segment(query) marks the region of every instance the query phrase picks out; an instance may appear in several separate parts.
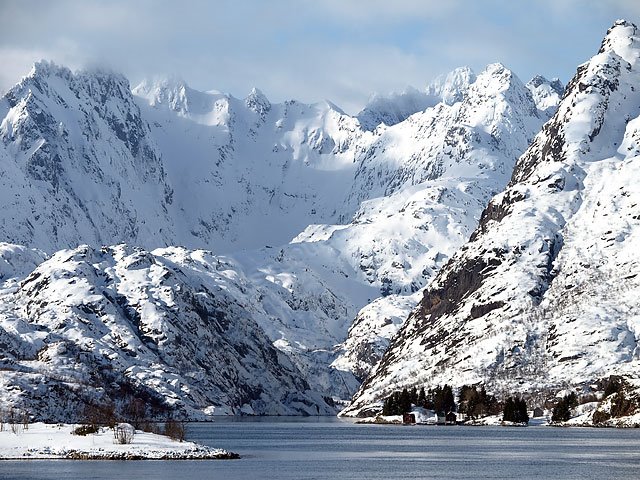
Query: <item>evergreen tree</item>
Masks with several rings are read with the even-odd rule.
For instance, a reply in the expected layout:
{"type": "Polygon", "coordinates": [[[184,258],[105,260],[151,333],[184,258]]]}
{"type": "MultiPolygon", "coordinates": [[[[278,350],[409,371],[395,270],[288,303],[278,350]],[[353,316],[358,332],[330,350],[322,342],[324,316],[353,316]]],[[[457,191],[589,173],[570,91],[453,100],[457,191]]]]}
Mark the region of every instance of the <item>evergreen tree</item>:
{"type": "Polygon", "coordinates": [[[523,398],[520,399],[516,398],[515,400],[516,418],[516,422],[521,423],[528,423],[529,419],[526,402],[523,398]]]}
{"type": "Polygon", "coordinates": [[[571,411],[569,406],[567,402],[562,398],[554,408],[553,408],[551,421],[555,422],[568,421],[571,416],[571,411]]]}
{"type": "Polygon", "coordinates": [[[426,397],[425,392],[423,387],[421,387],[418,393],[417,405],[421,407],[426,408],[426,397]]]}
{"type": "Polygon", "coordinates": [[[528,423],[529,419],[527,408],[525,400],[517,397],[508,397],[505,402],[503,410],[503,421],[507,421],[517,423],[528,423]]]}
{"type": "Polygon", "coordinates": [[[459,400],[458,411],[463,414],[465,414],[468,418],[472,417],[473,413],[472,414],[476,401],[477,392],[474,386],[463,385],[460,389],[458,396],[459,400]]]}
{"type": "Polygon", "coordinates": [[[411,403],[415,405],[419,404],[418,403],[418,393],[416,387],[412,387],[410,391],[410,395],[411,403]]]}
{"type": "Polygon", "coordinates": [[[392,399],[393,395],[391,395],[384,400],[382,413],[385,417],[386,416],[392,415],[392,399]]]}
{"type": "Polygon", "coordinates": [[[454,397],[452,389],[450,385],[445,385],[442,387],[438,386],[434,391],[433,396],[433,408],[436,412],[440,413],[444,413],[451,412],[456,410],[456,406],[454,397]]]}
{"type": "Polygon", "coordinates": [[[514,401],[512,397],[508,397],[505,402],[504,404],[503,413],[503,421],[507,421],[511,422],[515,421],[515,405],[514,401]]]}
{"type": "Polygon", "coordinates": [[[455,400],[453,392],[452,387],[446,384],[443,389],[444,399],[443,405],[445,412],[452,412],[456,411],[456,407],[455,400]]]}
{"type": "Polygon", "coordinates": [[[492,414],[497,414],[502,411],[495,397],[487,394],[485,387],[481,385],[480,390],[473,386],[463,385],[459,392],[459,398],[458,411],[463,414],[468,418],[474,419],[492,414]]]}
{"type": "Polygon", "coordinates": [[[555,422],[568,421],[571,417],[571,409],[577,407],[578,403],[577,396],[573,391],[571,393],[563,397],[554,408],[552,414],[552,421],[555,422]]]}
{"type": "Polygon", "coordinates": [[[411,411],[411,395],[405,387],[400,395],[399,402],[397,409],[398,414],[402,414],[407,413],[411,411]]]}

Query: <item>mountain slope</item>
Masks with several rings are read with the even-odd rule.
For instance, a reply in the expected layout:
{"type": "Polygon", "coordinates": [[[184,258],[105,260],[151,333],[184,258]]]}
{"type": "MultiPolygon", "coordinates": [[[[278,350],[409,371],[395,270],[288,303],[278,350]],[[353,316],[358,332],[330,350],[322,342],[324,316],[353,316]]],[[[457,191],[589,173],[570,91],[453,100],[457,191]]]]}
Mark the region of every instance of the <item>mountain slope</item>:
{"type": "Polygon", "coordinates": [[[634,182],[639,163],[637,147],[640,101],[636,86],[640,83],[640,43],[635,26],[620,20],[609,31],[598,54],[578,68],[555,114],[517,163],[507,189],[491,200],[471,238],[440,271],[371,376],[362,387],[346,414],[364,414],[380,407],[380,399],[403,386],[484,383],[494,392],[520,392],[530,395],[549,395],[570,385],[588,393],[596,381],[612,375],[625,375],[631,384],[637,384],[640,355],[640,336],[638,303],[640,266],[636,260],[640,193],[634,182]]]}
{"type": "Polygon", "coordinates": [[[274,347],[255,321],[263,313],[252,303],[247,280],[240,275],[234,264],[203,251],[190,251],[176,247],[150,252],[122,245],[117,247],[97,249],[85,246],[61,251],[42,263],[21,282],[6,285],[0,293],[0,331],[2,347],[1,375],[3,403],[25,408],[42,419],[75,419],[85,403],[112,404],[122,413],[135,398],[144,400],[148,408],[147,415],[158,415],[177,410],[194,419],[214,412],[282,415],[301,414],[330,414],[335,411],[319,394],[312,392],[301,373],[286,356],[274,347]]]}
{"type": "Polygon", "coordinates": [[[384,298],[375,301],[360,312],[343,347],[344,352],[333,366],[357,371],[362,379],[376,363],[391,337],[418,300],[414,293],[427,284],[472,232],[484,207],[491,197],[505,186],[516,160],[542,125],[545,114],[537,109],[530,92],[514,74],[501,64],[489,66],[468,84],[455,102],[450,105],[443,103],[411,116],[403,123],[384,129],[359,166],[350,198],[360,202],[362,192],[368,192],[372,199],[364,199],[350,225],[331,230],[315,226],[294,239],[309,241],[326,236],[328,242],[344,255],[350,254],[368,278],[380,285],[384,298]]]}
{"type": "Polygon", "coordinates": [[[285,244],[309,224],[311,218],[318,222],[334,221],[340,213],[350,215],[340,209],[341,201],[350,185],[355,165],[351,145],[364,135],[355,119],[346,115],[329,102],[312,105],[291,101],[272,105],[262,93],[255,89],[243,100],[217,93],[195,91],[178,79],[145,81],[133,90],[163,153],[163,159],[175,191],[172,215],[177,233],[174,243],[212,249],[222,253],[285,244]]]}

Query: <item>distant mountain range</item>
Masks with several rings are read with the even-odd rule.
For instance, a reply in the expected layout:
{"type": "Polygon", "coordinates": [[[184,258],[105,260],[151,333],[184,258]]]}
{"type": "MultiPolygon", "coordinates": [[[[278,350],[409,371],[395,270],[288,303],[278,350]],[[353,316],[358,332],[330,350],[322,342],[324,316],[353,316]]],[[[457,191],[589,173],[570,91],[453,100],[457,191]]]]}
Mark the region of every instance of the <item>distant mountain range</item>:
{"type": "Polygon", "coordinates": [[[0,357],[1,402],[26,408],[45,419],[71,419],[85,403],[112,404],[123,410],[127,401],[142,398],[153,413],[176,409],[192,419],[211,414],[332,414],[358,391],[349,415],[376,410],[385,394],[403,386],[482,381],[492,388],[553,389],[569,384],[583,385],[613,373],[631,376],[637,356],[633,298],[633,174],[636,67],[635,27],[621,21],[607,34],[602,51],[580,69],[564,93],[560,82],[537,76],[526,84],[502,64],[489,65],[477,75],[467,68],[458,69],[425,87],[386,96],[375,95],[358,116],[349,116],[329,102],[310,105],[292,101],[274,105],[256,88],[244,100],[216,92],[198,92],[176,78],[149,79],[133,89],[122,75],[98,70],[77,72],[42,61],[0,100],[0,179],[3,207],[0,221],[0,357]],[[596,367],[586,368],[594,345],[607,353],[596,367]],[[606,298],[590,293],[610,282],[620,289],[605,288],[606,298]],[[581,341],[567,340],[578,325],[581,341]],[[614,327],[628,333],[611,341],[614,327]]]}

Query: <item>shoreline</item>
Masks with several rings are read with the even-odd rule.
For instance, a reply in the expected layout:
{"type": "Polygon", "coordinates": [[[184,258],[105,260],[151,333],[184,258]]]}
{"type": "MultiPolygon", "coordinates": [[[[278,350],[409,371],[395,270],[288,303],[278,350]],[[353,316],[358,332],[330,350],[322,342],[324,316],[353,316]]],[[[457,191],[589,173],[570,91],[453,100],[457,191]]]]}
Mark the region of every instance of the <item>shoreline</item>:
{"type": "Polygon", "coordinates": [[[229,460],[241,458],[239,454],[223,449],[211,447],[191,442],[174,440],[166,436],[133,429],[130,425],[126,424],[130,429],[130,438],[125,442],[115,441],[114,428],[102,427],[96,432],[85,435],[73,434],[74,424],[58,424],[34,423],[23,429],[0,431],[0,461],[43,460],[93,460],[98,461],[121,460],[229,460]]]}

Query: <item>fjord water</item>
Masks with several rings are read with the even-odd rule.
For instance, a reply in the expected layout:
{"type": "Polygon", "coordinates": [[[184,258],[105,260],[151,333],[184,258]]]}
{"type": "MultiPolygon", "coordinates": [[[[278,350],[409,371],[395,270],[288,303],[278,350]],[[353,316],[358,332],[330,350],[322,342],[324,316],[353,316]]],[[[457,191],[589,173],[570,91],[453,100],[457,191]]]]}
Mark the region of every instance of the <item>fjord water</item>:
{"type": "Polygon", "coordinates": [[[335,419],[263,418],[259,419],[223,419],[212,423],[190,424],[188,432],[190,440],[239,452],[243,459],[231,461],[44,461],[0,462],[0,479],[152,479],[156,480],[211,479],[235,480],[240,479],[408,479],[464,478],[503,479],[507,478],[530,479],[560,478],[567,479],[637,479],[640,475],[640,429],[611,429],[532,427],[524,428],[489,427],[454,427],[357,425],[335,419]]]}

